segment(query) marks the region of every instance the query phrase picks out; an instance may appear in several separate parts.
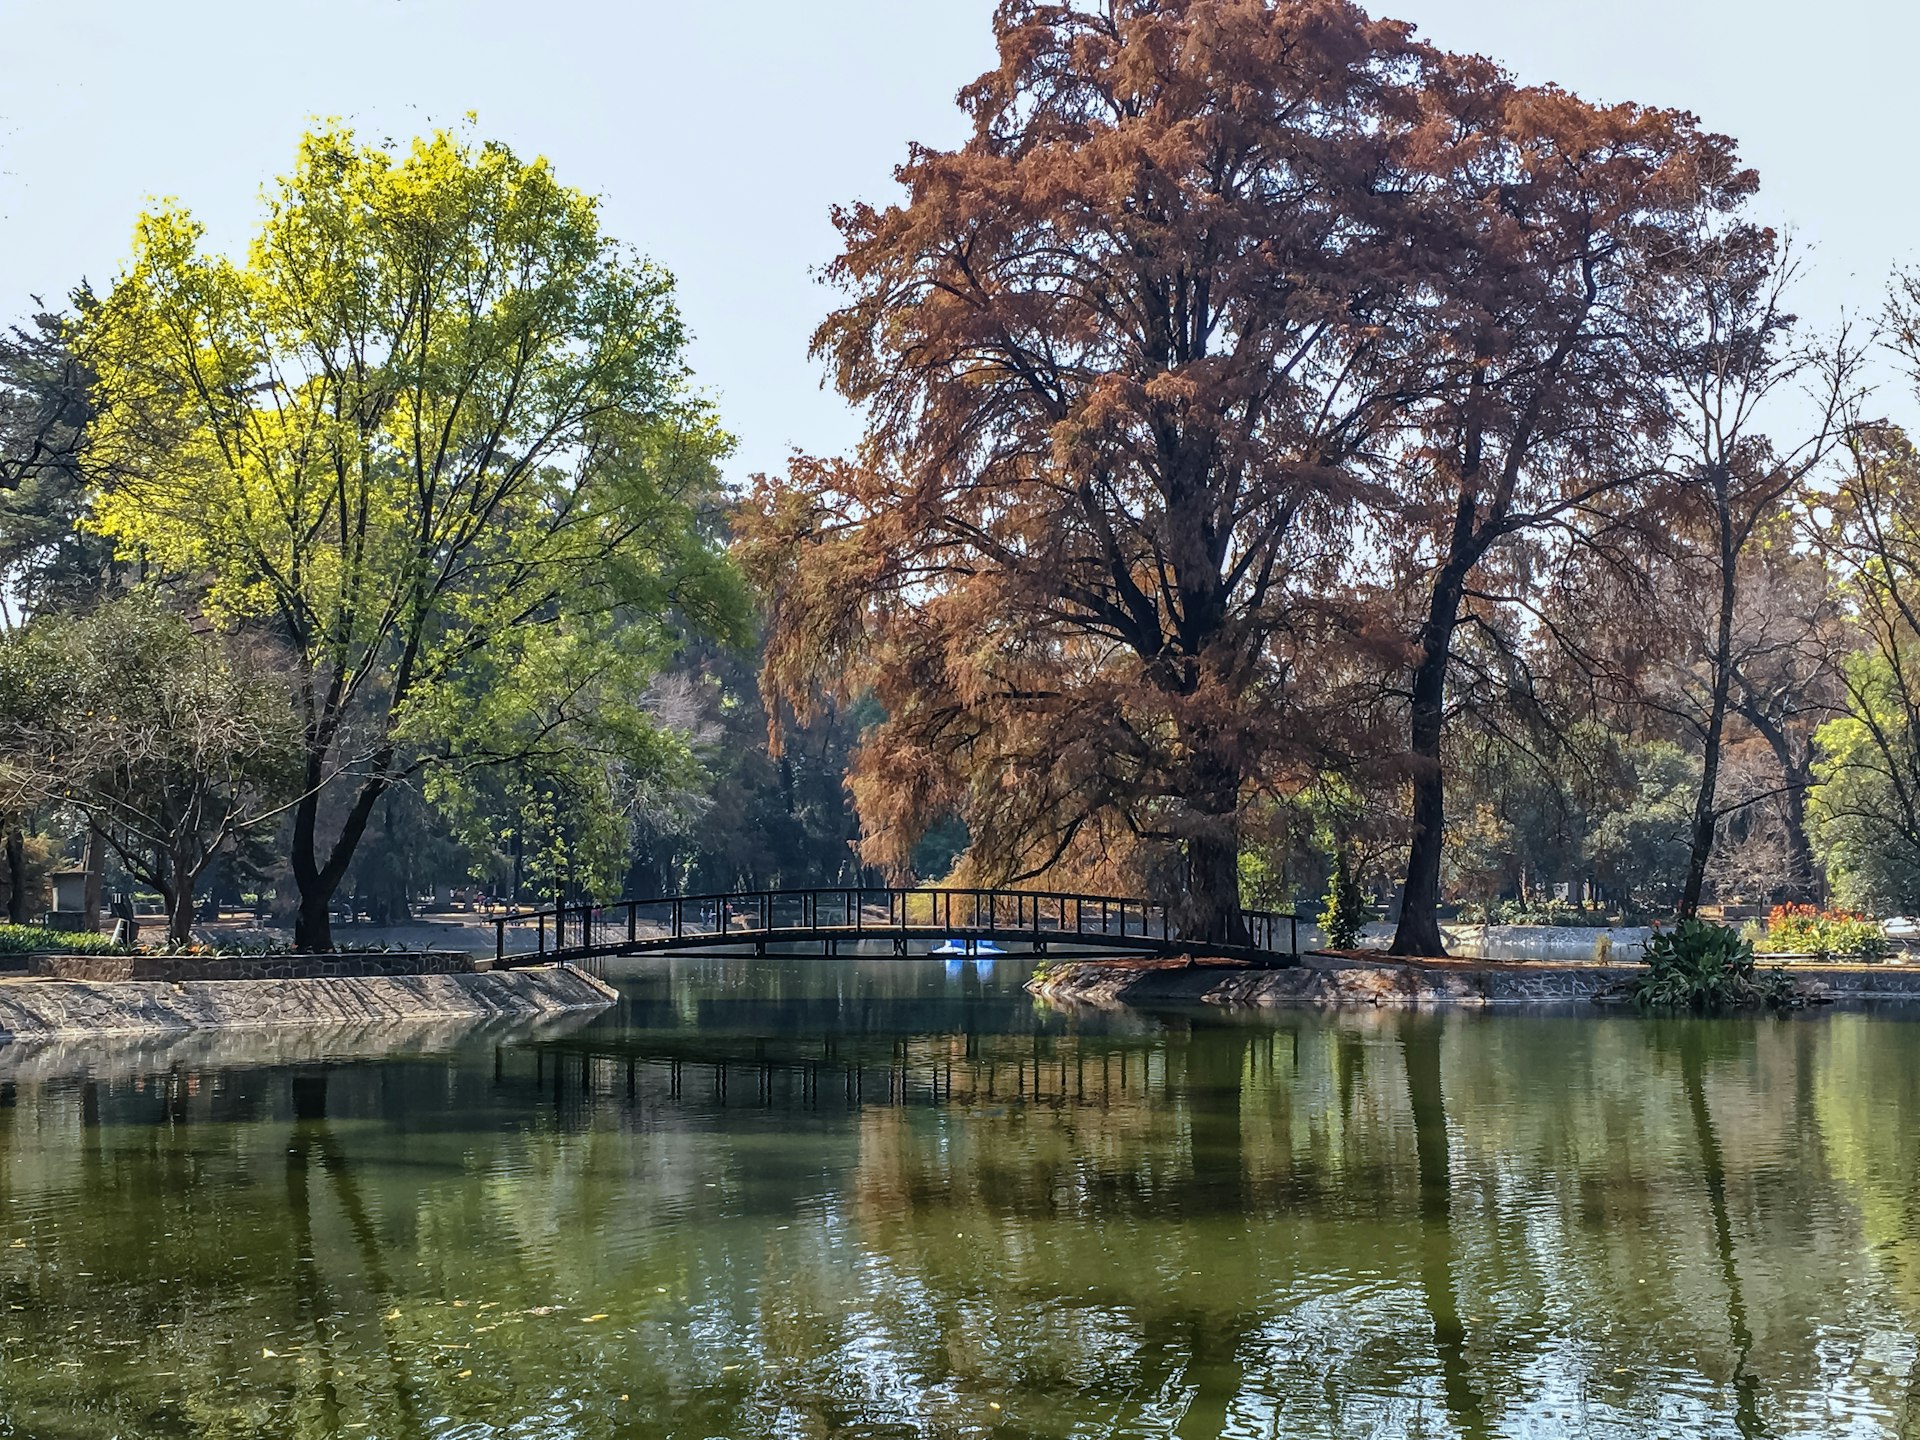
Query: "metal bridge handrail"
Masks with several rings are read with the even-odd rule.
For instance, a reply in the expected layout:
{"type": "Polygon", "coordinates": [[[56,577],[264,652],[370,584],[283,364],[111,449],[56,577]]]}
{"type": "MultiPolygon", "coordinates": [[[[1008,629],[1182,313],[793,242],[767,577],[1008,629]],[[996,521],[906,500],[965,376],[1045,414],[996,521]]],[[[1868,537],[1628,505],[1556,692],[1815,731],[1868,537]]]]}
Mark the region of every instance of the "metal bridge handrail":
{"type": "Polygon", "coordinates": [[[1245,940],[1235,935],[1232,922],[1223,934],[1191,932],[1175,922],[1170,902],[1069,892],[958,887],[819,886],[788,890],[756,890],[554,905],[528,910],[515,909],[496,917],[496,958],[504,961],[506,926],[534,921],[539,955],[607,953],[621,949],[619,942],[596,943],[595,929],[609,910],[626,912],[626,947],[639,946],[638,912],[670,908],[673,940],[712,941],[727,937],[820,936],[937,930],[1051,938],[1077,936],[1147,942],[1149,948],[1197,944],[1275,954],[1280,923],[1288,924],[1291,953],[1297,954],[1298,913],[1237,908],[1232,916],[1245,940]],[[775,912],[798,902],[798,923],[782,924],[775,912]],[[844,920],[822,922],[820,897],[831,898],[826,910],[844,912],[844,920]],[[869,918],[870,900],[885,900],[885,918],[869,918]],[[576,924],[585,943],[567,946],[566,931],[576,924]],[[914,920],[915,900],[927,901],[925,925],[914,920]],[[685,929],[688,907],[696,911],[694,930],[685,929]],[[546,932],[549,919],[553,922],[553,946],[549,951],[546,932]],[[954,900],[963,902],[956,921],[954,900]]]}
{"type": "MultiPolygon", "coordinates": [[[[849,895],[1009,897],[1140,908],[1157,910],[1170,909],[1170,902],[1127,896],[1102,895],[1071,892],[965,887],[812,886],[789,889],[767,889],[661,896],[645,899],[594,900],[524,909],[515,906],[497,919],[522,920],[554,915],[556,911],[577,912],[582,909],[611,909],[629,905],[702,904],[825,894],[839,896],[849,895]]],[[[1236,913],[1250,919],[1298,919],[1298,912],[1237,907],[1236,913]]]]}

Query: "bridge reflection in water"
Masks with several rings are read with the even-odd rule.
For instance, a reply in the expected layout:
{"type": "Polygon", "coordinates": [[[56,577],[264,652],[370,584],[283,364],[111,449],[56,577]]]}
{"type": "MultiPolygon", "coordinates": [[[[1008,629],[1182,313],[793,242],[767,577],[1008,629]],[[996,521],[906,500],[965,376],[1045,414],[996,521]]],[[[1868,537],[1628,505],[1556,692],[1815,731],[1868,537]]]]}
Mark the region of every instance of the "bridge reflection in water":
{"type": "Polygon", "coordinates": [[[758,953],[816,947],[819,955],[839,955],[842,946],[881,942],[903,956],[913,944],[956,941],[968,949],[984,943],[1019,946],[1044,955],[1054,945],[1152,955],[1176,955],[1198,950],[1266,965],[1290,964],[1298,957],[1298,919],[1293,913],[1240,908],[1211,926],[1184,920],[1169,903],[1135,898],[1014,890],[822,888],[666,897],[516,911],[495,919],[497,963],[592,960],[621,955],[703,952],[748,944],[758,953]]]}
{"type": "MultiPolygon", "coordinates": [[[[1166,1091],[1170,1080],[1165,1049],[1119,1039],[1093,1045],[1082,1040],[968,1036],[894,1040],[883,1046],[830,1039],[812,1042],[740,1041],[730,1046],[653,1036],[634,1041],[588,1034],[527,1046],[501,1046],[494,1051],[494,1084],[504,1090],[531,1089],[567,1111],[733,1108],[781,1112],[861,1110],[871,1106],[925,1107],[1015,1104],[1059,1108],[1111,1105],[1166,1091]]],[[[1269,1032],[1254,1047],[1287,1049],[1290,1041],[1269,1032]]],[[[1271,1068],[1273,1055],[1252,1057],[1271,1068]]]]}

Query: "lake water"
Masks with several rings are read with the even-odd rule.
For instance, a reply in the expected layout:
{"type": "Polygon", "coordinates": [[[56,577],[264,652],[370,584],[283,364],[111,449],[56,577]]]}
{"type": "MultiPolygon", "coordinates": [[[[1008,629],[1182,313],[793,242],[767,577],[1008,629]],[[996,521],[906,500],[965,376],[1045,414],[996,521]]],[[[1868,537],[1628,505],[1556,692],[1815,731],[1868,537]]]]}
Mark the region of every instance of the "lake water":
{"type": "Polygon", "coordinates": [[[1853,1012],[1756,1022],[1652,1022],[1629,1016],[1064,1014],[1034,1005],[1009,960],[984,978],[969,964],[810,961],[654,963],[624,971],[618,1011],[546,1037],[414,1038],[397,1054],[365,1034],[0,1052],[0,1437],[66,1437],[1163,1436],[1868,1436],[1920,1434],[1920,1025],[1853,1012]]]}

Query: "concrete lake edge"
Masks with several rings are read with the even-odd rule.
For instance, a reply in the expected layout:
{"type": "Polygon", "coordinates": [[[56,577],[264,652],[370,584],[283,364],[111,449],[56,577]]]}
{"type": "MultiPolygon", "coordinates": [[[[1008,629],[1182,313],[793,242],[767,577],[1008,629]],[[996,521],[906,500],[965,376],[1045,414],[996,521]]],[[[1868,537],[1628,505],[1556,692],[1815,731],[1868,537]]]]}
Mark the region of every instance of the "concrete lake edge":
{"type": "MultiPolygon", "coordinates": [[[[1627,1002],[1627,989],[1643,967],[1637,963],[1601,964],[1403,959],[1317,952],[1304,955],[1299,964],[1265,970],[1201,957],[1186,961],[1145,962],[1096,958],[1062,962],[1034,979],[1026,988],[1044,1000],[1105,1006],[1202,1004],[1241,1007],[1481,1008],[1627,1002]]],[[[1794,964],[1789,972],[1813,1001],[1824,1003],[1920,1002],[1920,967],[1889,965],[1794,964]]]]}
{"type": "Polygon", "coordinates": [[[371,975],[289,979],[157,981],[24,980],[0,985],[0,1042],[69,1038],[78,1036],[303,1026],[367,1025],[422,1021],[484,1022],[528,1019],[609,1008],[618,998],[611,985],[570,965],[458,974],[371,975]]]}

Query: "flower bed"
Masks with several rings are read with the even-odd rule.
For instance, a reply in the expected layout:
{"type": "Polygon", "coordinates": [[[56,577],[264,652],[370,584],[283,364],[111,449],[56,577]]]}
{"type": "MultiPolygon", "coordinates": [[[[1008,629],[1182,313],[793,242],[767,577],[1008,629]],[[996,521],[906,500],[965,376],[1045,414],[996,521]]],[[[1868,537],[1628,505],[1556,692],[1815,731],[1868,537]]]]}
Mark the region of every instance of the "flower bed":
{"type": "Polygon", "coordinates": [[[1813,905],[1780,905],[1771,910],[1764,929],[1755,939],[1755,952],[1762,954],[1794,954],[1842,957],[1872,961],[1886,958],[1890,948],[1880,924],[1868,917],[1853,912],[1823,910],[1813,905]]]}

